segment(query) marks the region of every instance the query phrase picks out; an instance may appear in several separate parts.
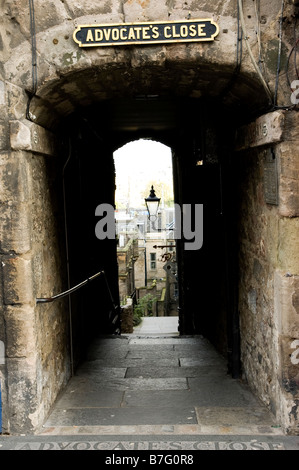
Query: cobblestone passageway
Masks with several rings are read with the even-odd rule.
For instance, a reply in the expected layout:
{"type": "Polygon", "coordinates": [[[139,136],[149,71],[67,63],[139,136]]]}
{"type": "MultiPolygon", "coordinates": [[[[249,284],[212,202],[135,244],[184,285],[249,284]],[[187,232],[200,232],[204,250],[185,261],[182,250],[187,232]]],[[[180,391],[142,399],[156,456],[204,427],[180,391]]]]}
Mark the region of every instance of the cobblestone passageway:
{"type": "Polygon", "coordinates": [[[54,407],[43,427],[41,434],[46,435],[79,434],[124,435],[128,434],[149,435],[195,434],[204,435],[256,434],[279,435],[281,430],[267,409],[259,403],[247,386],[239,380],[232,379],[227,373],[226,360],[216,352],[207,340],[200,336],[179,336],[177,332],[177,317],[159,318],[145,318],[141,326],[134,330],[134,334],[100,337],[90,347],[86,359],[78,369],[54,407]]]}

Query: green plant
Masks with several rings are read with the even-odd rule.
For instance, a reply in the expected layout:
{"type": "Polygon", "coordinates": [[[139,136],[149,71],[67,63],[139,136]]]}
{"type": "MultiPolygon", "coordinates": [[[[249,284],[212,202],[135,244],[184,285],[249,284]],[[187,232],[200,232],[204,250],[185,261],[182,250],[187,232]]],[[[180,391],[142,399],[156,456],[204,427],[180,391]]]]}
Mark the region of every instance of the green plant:
{"type": "Polygon", "coordinates": [[[138,300],[138,302],[134,307],[134,311],[133,322],[134,326],[136,326],[141,323],[141,318],[146,315],[151,317],[152,313],[152,310],[153,304],[156,299],[150,294],[145,295],[145,296],[138,300]]]}

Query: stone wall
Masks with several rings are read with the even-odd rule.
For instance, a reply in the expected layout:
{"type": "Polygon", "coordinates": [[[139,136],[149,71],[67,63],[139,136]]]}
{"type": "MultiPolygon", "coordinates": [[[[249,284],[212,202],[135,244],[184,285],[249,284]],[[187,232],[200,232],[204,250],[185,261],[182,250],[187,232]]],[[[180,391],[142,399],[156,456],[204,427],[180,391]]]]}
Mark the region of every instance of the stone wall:
{"type": "MultiPolygon", "coordinates": [[[[0,338],[6,350],[5,364],[0,364],[0,375],[3,404],[3,431],[18,432],[36,429],[42,422],[59,391],[69,375],[66,305],[36,306],[35,299],[39,296],[55,294],[65,287],[61,203],[57,201],[60,185],[61,166],[53,157],[54,136],[50,132],[76,109],[108,99],[146,94],[156,91],[173,96],[187,98],[209,97],[215,99],[230,87],[223,100],[227,104],[257,114],[266,104],[265,94],[243,42],[243,56],[240,74],[235,78],[238,37],[236,0],[220,2],[168,0],[109,0],[102,2],[67,0],[60,2],[35,0],[36,38],[36,58],[32,53],[29,4],[24,0],[1,1],[0,37],[0,145],[1,197],[0,234],[1,289],[0,338]],[[80,50],[71,38],[77,24],[187,19],[194,17],[211,17],[219,23],[219,37],[211,44],[174,44],[168,46],[80,50]],[[32,80],[36,71],[37,81],[32,80]]],[[[263,199],[263,150],[246,151],[241,157],[246,161],[242,192],[240,235],[241,251],[240,306],[243,362],[246,376],[261,398],[274,409],[278,408],[286,428],[296,429],[298,418],[298,368],[296,352],[298,337],[298,251],[296,247],[298,223],[298,138],[294,133],[291,142],[283,141],[274,147],[279,164],[280,203],[278,207],[267,206],[263,199]]],[[[284,72],[294,41],[294,5],[286,3],[284,14],[280,80],[276,82],[279,24],[281,16],[281,0],[262,1],[260,14],[255,11],[255,2],[243,0],[249,42],[256,58],[261,55],[264,72],[273,95],[277,86],[277,105],[290,105],[290,90],[284,72]]]]}
{"type": "Polygon", "coordinates": [[[133,318],[134,308],[132,302],[127,302],[127,304],[121,307],[121,330],[122,334],[132,334],[134,330],[133,318]]]}
{"type": "MultiPolygon", "coordinates": [[[[59,159],[54,157],[54,139],[50,140],[44,129],[32,124],[15,120],[9,122],[10,138],[2,152],[0,169],[1,175],[1,208],[0,225],[2,278],[0,336],[5,345],[5,362],[0,367],[0,374],[3,404],[3,432],[18,432],[22,429],[35,429],[45,417],[50,406],[68,377],[70,370],[67,303],[63,302],[36,307],[36,297],[46,297],[57,294],[65,288],[66,268],[63,243],[64,225],[63,216],[61,166],[59,159]],[[12,417],[17,415],[17,423],[12,417]]],[[[10,104],[16,110],[18,103],[11,99],[10,104]]],[[[10,113],[12,108],[8,106],[4,109],[10,113]]]]}
{"type": "Polygon", "coordinates": [[[299,161],[298,143],[295,149],[295,143],[297,134],[297,113],[293,113],[292,119],[288,115],[288,120],[294,123],[290,128],[287,122],[282,139],[286,141],[271,146],[264,146],[238,153],[236,161],[238,168],[240,206],[239,219],[240,264],[239,297],[242,360],[244,377],[263,402],[272,410],[286,431],[298,432],[297,426],[299,395],[298,344],[299,333],[298,310],[298,295],[299,251],[298,247],[299,177],[298,167],[299,161]],[[265,163],[270,153],[277,162],[277,180],[279,196],[276,205],[268,204],[265,194],[265,163]]]}
{"type": "MultiPolygon", "coordinates": [[[[118,94],[130,95],[147,91],[150,75],[152,84],[157,80],[164,83],[163,88],[171,89],[179,95],[198,97],[205,95],[214,97],[225,90],[236,66],[237,24],[236,0],[228,0],[223,3],[181,1],[133,0],[109,0],[103,5],[96,2],[78,2],[71,0],[47,3],[46,14],[44,4],[41,0],[35,0],[36,33],[38,101],[33,97],[30,108],[31,116],[39,123],[48,128],[55,125],[58,119],[74,111],[79,103],[86,104],[115,96],[114,82],[118,82],[118,94]],[[211,44],[178,44],[141,48],[99,48],[79,49],[71,37],[77,24],[96,23],[120,23],[124,22],[185,19],[189,17],[194,18],[211,17],[219,23],[219,37],[211,44]],[[148,66],[148,78],[144,77],[139,70],[148,66]],[[194,69],[194,62],[200,62],[200,68],[194,69]],[[125,75],[121,70],[129,70],[125,75]]],[[[29,6],[25,0],[10,0],[5,2],[1,19],[2,59],[2,78],[13,93],[25,96],[24,90],[32,90],[32,60],[29,6]]],[[[261,53],[266,76],[272,91],[275,87],[277,63],[279,21],[281,9],[281,0],[261,2],[261,11],[257,14],[254,1],[243,1],[248,39],[256,58],[261,53]],[[257,28],[262,40],[258,42],[257,28]]],[[[242,60],[243,80],[237,80],[238,86],[232,88],[226,100],[233,103],[245,99],[251,104],[255,99],[251,91],[252,87],[259,88],[260,84],[244,44],[242,60]]],[[[284,65],[293,45],[292,16],[295,6],[286,5],[284,15],[288,19],[285,23],[286,32],[283,38],[282,59],[284,65]]],[[[278,104],[285,104],[285,93],[290,94],[286,80],[280,80],[278,91],[278,104]]],[[[256,107],[262,103],[263,98],[261,93],[256,107]]],[[[26,110],[19,107],[24,116],[26,110]]]]}
{"type": "Polygon", "coordinates": [[[135,286],[135,265],[139,255],[138,252],[138,239],[131,238],[124,247],[118,248],[117,249],[118,268],[119,288],[119,293],[121,301],[126,301],[126,298],[131,296],[134,292],[135,286]]]}
{"type": "Polygon", "coordinates": [[[239,180],[242,201],[239,215],[240,227],[239,231],[240,245],[239,259],[240,264],[239,283],[239,300],[242,360],[245,377],[267,404],[276,407],[275,395],[276,391],[275,379],[276,373],[277,351],[274,347],[274,275],[277,262],[277,250],[279,234],[277,215],[277,208],[267,205],[264,200],[263,167],[266,150],[252,150],[238,156],[243,161],[238,164],[245,169],[239,180]]]}

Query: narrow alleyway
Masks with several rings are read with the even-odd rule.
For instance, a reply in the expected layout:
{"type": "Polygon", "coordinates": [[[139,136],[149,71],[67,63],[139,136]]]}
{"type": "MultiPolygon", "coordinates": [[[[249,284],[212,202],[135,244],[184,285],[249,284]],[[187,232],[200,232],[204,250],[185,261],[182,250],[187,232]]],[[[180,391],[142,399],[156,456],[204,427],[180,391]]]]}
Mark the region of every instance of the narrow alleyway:
{"type": "Polygon", "coordinates": [[[42,434],[115,434],[119,435],[132,434],[221,434],[268,434],[273,435],[281,433],[269,412],[261,405],[245,385],[227,375],[226,361],[214,349],[207,340],[199,336],[193,337],[179,337],[177,330],[177,317],[157,318],[145,318],[141,326],[135,329],[134,334],[110,337],[102,337],[96,340],[90,349],[86,361],[79,368],[55,406],[43,427],[42,434]]]}

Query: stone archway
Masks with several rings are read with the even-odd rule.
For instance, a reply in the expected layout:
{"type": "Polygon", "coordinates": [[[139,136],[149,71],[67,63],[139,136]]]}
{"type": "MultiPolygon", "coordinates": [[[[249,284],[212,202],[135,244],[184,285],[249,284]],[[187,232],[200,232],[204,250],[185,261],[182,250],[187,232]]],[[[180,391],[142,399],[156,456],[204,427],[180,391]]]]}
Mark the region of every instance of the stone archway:
{"type": "MultiPolygon", "coordinates": [[[[186,4],[182,6],[154,0],[145,5],[138,1],[107,2],[102,10],[95,12],[93,6],[85,5],[84,13],[72,0],[60,5],[49,4],[48,16],[42,14],[42,2],[36,2],[36,18],[40,18],[36,29],[37,61],[32,75],[32,52],[28,9],[19,2],[8,2],[4,23],[10,33],[17,32],[8,49],[11,54],[3,59],[4,75],[1,84],[1,103],[6,105],[2,126],[5,131],[1,142],[2,180],[1,253],[3,286],[2,290],[3,314],[0,323],[5,334],[7,361],[0,375],[6,385],[2,392],[4,406],[3,427],[11,432],[35,429],[41,424],[55,398],[68,379],[70,372],[68,345],[64,342],[68,334],[68,315],[66,306],[61,303],[42,309],[34,303],[38,296],[53,294],[65,287],[65,253],[60,232],[63,225],[63,214],[57,210],[61,186],[56,174],[62,175],[65,153],[60,132],[67,117],[85,112],[88,106],[102,107],[128,98],[130,103],[139,98],[145,99],[158,95],[161,101],[197,100],[202,97],[215,107],[216,115],[220,103],[230,110],[230,118],[245,124],[269,110],[268,99],[248,55],[244,55],[241,72],[237,68],[238,26],[234,1],[218,5],[210,12],[203,3],[198,10],[186,4]],[[94,23],[95,13],[99,22],[121,22],[185,18],[190,12],[192,16],[213,16],[220,24],[220,38],[212,44],[186,44],[82,50],[72,40],[72,30],[82,21],[94,23]],[[37,89],[32,94],[32,79],[37,71],[37,89]]],[[[298,270],[296,231],[298,224],[298,179],[293,170],[298,162],[296,116],[286,110],[279,110],[242,130],[233,165],[242,182],[240,207],[239,241],[241,248],[241,272],[236,310],[240,312],[241,326],[241,354],[245,376],[258,395],[276,413],[286,430],[296,432],[298,400],[298,373],[296,361],[298,270]],[[278,165],[279,201],[270,205],[263,196],[269,155],[275,155],[278,165]],[[290,351],[295,363],[288,360],[290,351]]],[[[274,40],[276,33],[272,23],[277,12],[272,7],[271,13],[265,11],[263,38],[274,40]]],[[[270,45],[266,53],[270,87],[275,88],[271,50],[270,45]]],[[[245,5],[250,30],[254,31],[255,25],[250,5],[245,5]]],[[[281,85],[279,99],[283,104],[287,97],[287,86],[281,85]]],[[[165,122],[169,127],[169,114],[165,113],[165,122]]],[[[118,118],[128,108],[122,107],[118,118]]]]}

